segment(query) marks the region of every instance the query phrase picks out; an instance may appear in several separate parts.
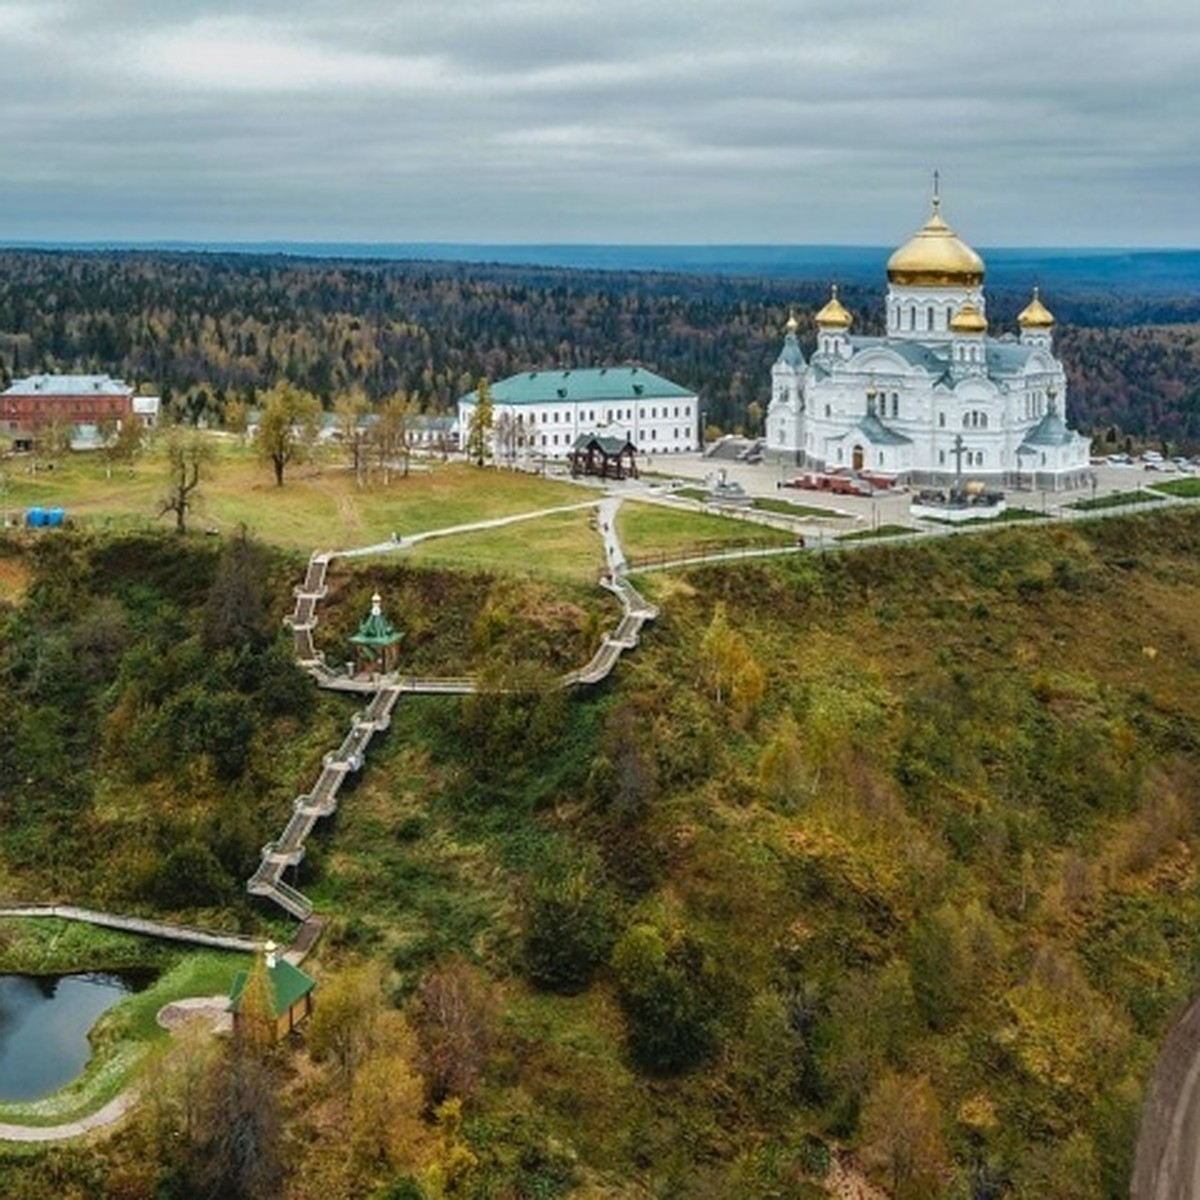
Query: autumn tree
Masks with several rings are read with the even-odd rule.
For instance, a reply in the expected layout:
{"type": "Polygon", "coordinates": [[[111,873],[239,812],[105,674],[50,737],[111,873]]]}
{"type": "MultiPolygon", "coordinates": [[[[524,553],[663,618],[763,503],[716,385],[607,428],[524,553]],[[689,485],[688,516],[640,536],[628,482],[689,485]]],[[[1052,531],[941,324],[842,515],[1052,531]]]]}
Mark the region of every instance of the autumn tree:
{"type": "Polygon", "coordinates": [[[249,405],[242,399],[233,399],[225,405],[223,415],[223,424],[226,431],[238,437],[240,443],[244,443],[249,424],[250,412],[249,405]]]}
{"type": "Polygon", "coordinates": [[[398,392],[380,404],[372,436],[377,461],[385,486],[389,481],[391,472],[399,461],[404,477],[409,474],[414,424],[418,411],[416,399],[398,392]]]}
{"type": "Polygon", "coordinates": [[[40,429],[35,440],[35,450],[40,460],[52,466],[70,451],[72,427],[67,418],[55,417],[49,421],[40,429]]]}
{"type": "Polygon", "coordinates": [[[494,1039],[494,1005],[484,979],[462,958],[453,958],[426,974],[419,985],[413,1006],[413,1021],[420,1049],[419,1062],[425,1082],[427,1100],[435,1107],[451,1097],[469,1099],[478,1085],[489,1057],[494,1039]]]}
{"type": "Polygon", "coordinates": [[[717,703],[727,705],[741,722],[748,720],[760,702],[765,691],[766,681],[765,673],[754,657],[744,636],[730,625],[725,605],[719,601],[715,606],[712,619],[701,640],[700,649],[701,684],[717,703]]]}
{"type": "Polygon", "coordinates": [[[491,433],[495,422],[494,407],[487,378],[480,378],[476,390],[476,403],[470,417],[466,442],[466,454],[479,466],[483,466],[486,458],[490,452],[491,433]]]}
{"type": "Polygon", "coordinates": [[[356,484],[361,487],[365,482],[369,441],[369,433],[363,420],[370,411],[370,404],[364,391],[359,388],[338,396],[334,406],[337,434],[354,475],[356,484]]]}
{"type": "Polygon", "coordinates": [[[143,447],[143,429],[136,417],[122,422],[119,426],[111,453],[112,461],[123,465],[132,473],[133,464],[143,447]]]}
{"type": "Polygon", "coordinates": [[[864,1106],[862,1118],[863,1160],[885,1180],[890,1194],[898,1200],[920,1200],[940,1194],[949,1163],[948,1154],[941,1131],[941,1117],[936,1095],[928,1076],[912,1077],[889,1073],[873,1088],[864,1106]]]}
{"type": "Polygon", "coordinates": [[[763,792],[769,800],[785,811],[793,809],[802,796],[811,792],[811,779],[805,763],[799,728],[792,714],[788,712],[781,717],[774,734],[763,751],[759,761],[759,776],[763,792]]]}
{"type": "Polygon", "coordinates": [[[203,435],[196,431],[173,427],[168,435],[165,446],[168,487],[167,493],[160,501],[158,511],[160,517],[171,514],[175,517],[177,533],[182,534],[186,532],[188,514],[196,503],[198,490],[214,458],[212,446],[203,435]]]}
{"type": "Polygon", "coordinates": [[[271,464],[277,486],[282,486],[286,467],[291,463],[300,459],[310,450],[316,439],[320,417],[320,404],[314,396],[290,384],[280,383],[263,395],[256,444],[260,459],[271,464]]]}
{"type": "Polygon", "coordinates": [[[267,557],[262,545],[252,540],[243,525],[224,547],[205,603],[203,633],[204,645],[210,650],[248,646],[260,650],[272,637],[273,629],[268,610],[268,586],[267,557]]]}
{"type": "Polygon", "coordinates": [[[121,422],[115,415],[108,414],[100,417],[96,425],[96,432],[100,447],[100,452],[105,465],[105,474],[106,480],[111,480],[112,470],[121,422]]]}

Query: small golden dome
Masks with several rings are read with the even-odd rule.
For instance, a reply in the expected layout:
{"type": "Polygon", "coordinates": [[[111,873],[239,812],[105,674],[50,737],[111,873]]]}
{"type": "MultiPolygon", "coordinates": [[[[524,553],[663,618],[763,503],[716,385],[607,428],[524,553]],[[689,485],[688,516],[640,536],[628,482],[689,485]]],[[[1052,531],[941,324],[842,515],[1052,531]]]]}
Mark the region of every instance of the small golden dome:
{"type": "Polygon", "coordinates": [[[941,217],[939,200],[935,197],[930,218],[922,228],[890,257],[887,266],[888,281],[895,284],[918,286],[933,286],[976,287],[982,284],[985,271],[983,260],[973,249],[960,239],[941,217]]]}
{"type": "Polygon", "coordinates": [[[852,315],[841,303],[838,297],[838,286],[833,284],[831,298],[827,303],[815,316],[815,323],[822,328],[833,328],[848,329],[852,322],[852,315]]]}
{"type": "Polygon", "coordinates": [[[981,334],[986,333],[988,326],[986,318],[971,301],[966,301],[951,319],[950,326],[951,331],[957,334],[981,334]]]}
{"type": "Polygon", "coordinates": [[[790,312],[785,328],[788,334],[795,334],[799,328],[799,322],[793,308],[790,312]]]}
{"type": "Polygon", "coordinates": [[[1055,323],[1055,318],[1040,300],[1039,289],[1035,286],[1031,303],[1018,315],[1018,323],[1022,329],[1051,329],[1055,323]]]}

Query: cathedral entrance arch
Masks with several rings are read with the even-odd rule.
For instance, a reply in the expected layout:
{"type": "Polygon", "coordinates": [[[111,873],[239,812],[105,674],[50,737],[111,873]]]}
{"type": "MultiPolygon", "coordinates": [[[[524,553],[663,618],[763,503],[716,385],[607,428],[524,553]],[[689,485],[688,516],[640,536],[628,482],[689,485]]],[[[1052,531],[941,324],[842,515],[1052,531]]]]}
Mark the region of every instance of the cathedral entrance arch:
{"type": "Polygon", "coordinates": [[[853,447],[852,454],[852,468],[855,472],[862,471],[864,464],[864,450],[861,444],[857,444],[853,447]]]}

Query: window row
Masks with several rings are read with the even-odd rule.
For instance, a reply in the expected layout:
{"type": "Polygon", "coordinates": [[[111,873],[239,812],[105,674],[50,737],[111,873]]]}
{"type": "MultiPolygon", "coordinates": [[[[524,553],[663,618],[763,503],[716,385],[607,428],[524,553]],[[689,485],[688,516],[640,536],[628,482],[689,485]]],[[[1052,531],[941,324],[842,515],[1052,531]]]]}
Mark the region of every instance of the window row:
{"type": "MultiPolygon", "coordinates": [[[[552,410],[541,415],[540,424],[570,424],[576,421],[596,423],[598,410],[604,422],[635,420],[635,409],[626,409],[552,410]]],[[[692,418],[691,405],[675,406],[664,406],[660,408],[656,406],[651,408],[648,415],[644,409],[639,414],[642,420],[646,420],[692,418]]],[[[536,412],[529,412],[526,418],[529,424],[536,424],[540,422],[536,412]]]]}

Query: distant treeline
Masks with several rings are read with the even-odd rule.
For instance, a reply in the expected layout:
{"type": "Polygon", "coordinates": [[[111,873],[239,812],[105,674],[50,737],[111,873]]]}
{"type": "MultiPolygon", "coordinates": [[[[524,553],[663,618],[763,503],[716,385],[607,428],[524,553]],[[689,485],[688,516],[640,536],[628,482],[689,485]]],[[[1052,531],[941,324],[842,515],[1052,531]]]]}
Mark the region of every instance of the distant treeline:
{"type": "MultiPolygon", "coordinates": [[[[359,388],[373,401],[400,392],[415,396],[426,410],[446,410],[482,376],[497,379],[520,370],[636,361],[700,392],[712,423],[754,431],[769,400],[769,373],[790,308],[795,307],[806,346],[816,338],[810,316],[828,295],[828,281],[455,263],[306,259],[274,255],[132,251],[11,251],[0,253],[0,367],[6,379],[40,371],[104,371],[160,392],[181,419],[220,421],[225,404],[235,398],[254,402],[258,392],[284,378],[315,393],[326,403],[359,388]]],[[[1191,445],[1200,442],[1200,294],[1059,288],[1046,278],[1042,292],[1061,322],[1058,345],[1070,376],[1070,416],[1079,426],[1111,438],[1129,435],[1191,445]]],[[[856,332],[877,333],[882,316],[882,267],[878,286],[846,283],[841,294],[856,316],[856,332]]],[[[1024,290],[994,286],[988,293],[992,330],[1015,329],[1015,315],[1029,298],[1024,290]]]]}

